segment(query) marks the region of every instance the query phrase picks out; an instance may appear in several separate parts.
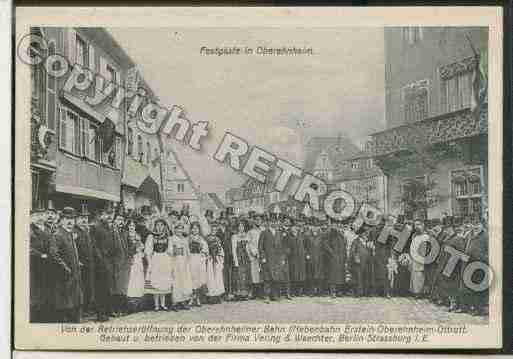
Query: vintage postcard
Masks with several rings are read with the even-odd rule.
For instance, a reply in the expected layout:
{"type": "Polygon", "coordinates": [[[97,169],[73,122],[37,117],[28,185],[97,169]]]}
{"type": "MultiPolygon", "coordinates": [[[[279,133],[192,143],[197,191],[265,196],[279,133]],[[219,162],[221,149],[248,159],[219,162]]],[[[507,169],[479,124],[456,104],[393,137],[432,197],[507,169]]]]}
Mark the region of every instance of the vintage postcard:
{"type": "Polygon", "coordinates": [[[118,350],[235,349],[328,349],[501,348],[502,334],[502,11],[499,7],[461,8],[58,8],[16,8],[15,57],[15,145],[14,334],[16,350],[57,349],[118,350]]]}

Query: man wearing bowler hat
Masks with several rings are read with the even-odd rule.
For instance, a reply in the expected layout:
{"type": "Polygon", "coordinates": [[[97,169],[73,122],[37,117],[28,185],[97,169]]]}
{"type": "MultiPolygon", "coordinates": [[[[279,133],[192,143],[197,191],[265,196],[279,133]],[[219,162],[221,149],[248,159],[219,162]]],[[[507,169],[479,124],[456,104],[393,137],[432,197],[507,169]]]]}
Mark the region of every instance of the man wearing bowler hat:
{"type": "Polygon", "coordinates": [[[55,235],[55,246],[53,249],[53,256],[60,267],[55,288],[55,299],[58,322],[67,323],[80,323],[81,316],[82,294],[80,264],[77,246],[76,245],[76,235],[73,230],[75,225],[75,210],[70,207],[65,207],[62,211],[62,216],[59,227],[55,235]]]}

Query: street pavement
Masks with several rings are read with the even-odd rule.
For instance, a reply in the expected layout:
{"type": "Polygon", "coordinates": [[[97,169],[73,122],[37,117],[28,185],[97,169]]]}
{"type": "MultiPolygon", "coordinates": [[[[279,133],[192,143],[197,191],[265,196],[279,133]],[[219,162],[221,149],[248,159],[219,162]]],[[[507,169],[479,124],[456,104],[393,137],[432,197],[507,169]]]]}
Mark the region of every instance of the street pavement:
{"type": "Polygon", "coordinates": [[[451,313],[444,307],[439,307],[426,300],[416,300],[412,298],[393,298],[389,299],[376,297],[361,298],[347,297],[334,298],[324,297],[299,297],[290,301],[285,299],[267,304],[261,300],[252,300],[240,302],[225,302],[220,304],[195,307],[188,311],[146,311],[112,319],[109,323],[212,323],[337,323],[341,324],[347,323],[428,324],[479,324],[483,325],[488,323],[488,317],[473,316],[465,313],[451,313]]]}

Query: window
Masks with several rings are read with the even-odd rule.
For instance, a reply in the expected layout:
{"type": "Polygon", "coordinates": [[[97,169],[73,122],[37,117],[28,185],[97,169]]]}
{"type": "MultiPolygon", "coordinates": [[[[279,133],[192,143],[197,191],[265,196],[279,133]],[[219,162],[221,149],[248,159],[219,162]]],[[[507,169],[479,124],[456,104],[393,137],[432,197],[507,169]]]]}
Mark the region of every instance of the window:
{"type": "Polygon", "coordinates": [[[75,113],[69,109],[61,108],[60,112],[60,116],[59,147],[64,150],[79,155],[81,154],[80,133],[80,117],[75,113]]]}
{"type": "Polygon", "coordinates": [[[448,78],[441,79],[441,110],[444,112],[453,112],[470,106],[472,94],[472,72],[468,71],[467,72],[459,73],[448,78]]]}
{"type": "MultiPolygon", "coordinates": [[[[56,81],[55,77],[49,75],[47,71],[45,71],[46,75],[46,84],[47,88],[46,95],[46,119],[48,128],[55,130],[56,118],[58,113],[57,102],[57,96],[56,81]]],[[[56,51],[55,44],[52,40],[48,46],[48,56],[54,55],[56,51]]]]}
{"type": "Polygon", "coordinates": [[[95,125],[90,123],[89,128],[89,158],[93,160],[93,161],[100,162],[101,156],[101,145],[100,140],[98,134],[98,127],[95,125]]]}
{"type": "Polygon", "coordinates": [[[406,123],[412,123],[423,120],[428,117],[428,92],[427,88],[420,88],[418,89],[406,90],[404,101],[404,114],[406,123]]]}
{"type": "Polygon", "coordinates": [[[403,29],[403,41],[409,45],[413,45],[419,41],[423,39],[423,29],[420,27],[406,27],[404,28],[403,29]]]}
{"type": "Polygon", "coordinates": [[[89,61],[88,46],[86,42],[78,35],[76,35],[76,63],[82,66],[87,68],[89,65],[88,63],[89,61]]]}
{"type": "Polygon", "coordinates": [[[137,149],[138,161],[142,163],[144,154],[143,144],[141,135],[138,135],[137,140],[137,149]]]}
{"type": "Polygon", "coordinates": [[[366,164],[367,162],[367,167],[368,169],[372,169],[374,165],[373,160],[372,158],[368,159],[367,158],[366,164]]]}
{"type": "Polygon", "coordinates": [[[133,129],[130,127],[128,127],[127,142],[127,155],[131,156],[133,153],[133,142],[134,140],[133,135],[134,137],[133,129]]]}
{"type": "Polygon", "coordinates": [[[185,192],[185,185],[182,183],[178,183],[177,186],[177,192],[181,193],[185,192]]]}
{"type": "Polygon", "coordinates": [[[107,64],[106,67],[106,72],[107,78],[105,79],[107,84],[109,82],[117,83],[117,76],[116,71],[111,65],[107,64]]]}
{"type": "Polygon", "coordinates": [[[351,164],[351,168],[353,169],[357,169],[359,168],[359,164],[358,161],[352,161],[351,164]]]}
{"type": "Polygon", "coordinates": [[[151,147],[149,142],[147,142],[146,145],[146,163],[149,164],[150,164],[151,160],[151,147]]]}
{"type": "Polygon", "coordinates": [[[451,172],[452,193],[454,199],[452,202],[452,210],[454,215],[460,217],[466,217],[471,220],[477,220],[481,218],[482,195],[481,190],[481,172],[480,168],[468,168],[451,172]]]}

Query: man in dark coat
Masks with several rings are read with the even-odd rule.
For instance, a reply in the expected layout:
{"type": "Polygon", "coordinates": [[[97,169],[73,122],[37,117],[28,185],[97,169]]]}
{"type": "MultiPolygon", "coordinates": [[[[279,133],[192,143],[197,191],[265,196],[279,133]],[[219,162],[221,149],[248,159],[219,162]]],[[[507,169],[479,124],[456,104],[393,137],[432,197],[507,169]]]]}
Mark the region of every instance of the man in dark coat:
{"type": "Polygon", "coordinates": [[[50,250],[55,244],[53,236],[48,233],[45,226],[47,216],[44,209],[34,209],[31,214],[30,239],[30,322],[43,323],[55,319],[54,293],[56,280],[55,277],[55,265],[51,257],[50,250]]]}
{"type": "MultiPolygon", "coordinates": [[[[466,268],[472,263],[477,261],[486,264],[489,262],[488,253],[488,233],[485,226],[479,223],[480,224],[474,225],[465,246],[465,254],[469,256],[469,260],[462,267],[462,273],[460,283],[460,298],[461,303],[470,314],[475,315],[485,315],[488,310],[488,300],[489,294],[487,289],[480,291],[476,291],[466,285],[463,279],[463,274],[466,268]]],[[[472,277],[472,282],[475,284],[481,283],[481,281],[486,280],[482,271],[478,269],[472,277]]]]}
{"type": "Polygon", "coordinates": [[[369,239],[374,245],[373,268],[373,291],[376,296],[384,296],[387,288],[387,276],[388,272],[387,267],[388,258],[390,257],[390,244],[388,241],[385,243],[381,243],[378,239],[385,226],[384,221],[378,225],[370,228],[369,233],[369,239]]]}
{"type": "Polygon", "coordinates": [[[91,237],[89,231],[89,214],[87,210],[81,212],[77,218],[76,225],[74,230],[77,235],[77,241],[76,241],[79,257],[81,264],[81,277],[83,293],[83,307],[84,313],[86,313],[94,310],[95,301],[96,271],[96,252],[95,243],[91,237]]]}
{"type": "Polygon", "coordinates": [[[118,316],[127,312],[128,308],[128,302],[126,297],[128,285],[130,265],[130,250],[127,232],[125,230],[125,219],[122,212],[118,212],[115,216],[113,227],[113,255],[111,259],[113,267],[113,280],[112,284],[113,306],[114,315],[118,316]]]}
{"type": "Polygon", "coordinates": [[[226,299],[230,299],[232,292],[232,283],[233,257],[232,245],[231,238],[234,232],[234,228],[232,228],[231,223],[227,220],[225,216],[223,215],[222,225],[219,226],[219,229],[216,235],[221,241],[223,248],[224,254],[224,258],[223,277],[225,289],[225,295],[226,299]]]}
{"type": "Polygon", "coordinates": [[[449,305],[449,310],[454,311],[458,310],[457,299],[459,295],[459,290],[461,271],[461,261],[459,261],[449,277],[443,273],[443,272],[451,256],[451,254],[445,250],[446,247],[450,247],[459,251],[464,251],[464,244],[459,227],[462,224],[461,219],[449,217],[448,219],[442,235],[440,255],[438,257],[436,261],[437,265],[436,266],[435,281],[433,285],[439,297],[443,304],[449,305]]]}
{"type": "Polygon", "coordinates": [[[305,245],[306,255],[306,270],[308,287],[310,296],[314,296],[319,294],[320,289],[324,276],[322,257],[323,252],[322,249],[322,234],[320,233],[320,229],[315,219],[310,220],[311,226],[305,233],[306,239],[305,245]]]}
{"type": "Polygon", "coordinates": [[[73,231],[75,223],[75,212],[73,208],[65,207],[62,212],[62,217],[60,226],[55,235],[55,246],[52,247],[52,256],[59,265],[61,269],[57,278],[55,289],[55,302],[58,322],[67,323],[80,323],[82,298],[81,279],[80,265],[76,243],[76,235],[73,231]]]}
{"type": "Polygon", "coordinates": [[[97,224],[91,228],[91,236],[95,242],[96,250],[96,297],[98,321],[107,321],[112,314],[112,300],[113,270],[112,259],[114,251],[114,242],[112,226],[113,214],[113,208],[107,207],[102,210],[97,224]]]}
{"type": "Polygon", "coordinates": [[[299,226],[293,225],[290,230],[290,234],[288,238],[289,242],[289,248],[290,252],[289,259],[289,266],[290,278],[293,289],[293,295],[298,296],[302,296],[304,293],[306,277],[306,257],[305,242],[307,237],[305,231],[304,222],[300,221],[299,226]]]}
{"type": "Polygon", "coordinates": [[[355,291],[356,296],[366,296],[370,294],[371,280],[371,252],[368,246],[368,234],[365,232],[361,232],[358,236],[352,243],[352,247],[350,253],[350,265],[352,269],[351,271],[356,285],[355,291]]]}
{"type": "Polygon", "coordinates": [[[278,300],[280,295],[280,289],[283,283],[287,280],[288,264],[288,254],[285,247],[285,243],[283,236],[278,227],[278,223],[275,214],[271,214],[272,218],[270,224],[268,219],[265,228],[260,235],[259,244],[259,255],[261,267],[262,280],[264,281],[264,290],[267,298],[266,303],[269,303],[269,300],[278,300]]]}
{"type": "Polygon", "coordinates": [[[326,261],[326,277],[329,293],[330,296],[335,297],[341,294],[345,288],[346,272],[345,274],[346,258],[347,254],[346,249],[346,240],[336,227],[335,223],[332,222],[329,229],[328,229],[323,242],[326,261]]]}

